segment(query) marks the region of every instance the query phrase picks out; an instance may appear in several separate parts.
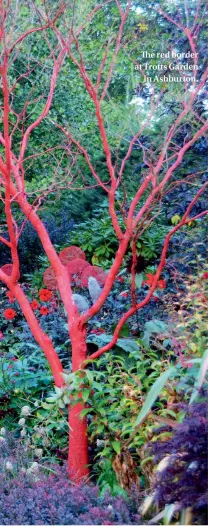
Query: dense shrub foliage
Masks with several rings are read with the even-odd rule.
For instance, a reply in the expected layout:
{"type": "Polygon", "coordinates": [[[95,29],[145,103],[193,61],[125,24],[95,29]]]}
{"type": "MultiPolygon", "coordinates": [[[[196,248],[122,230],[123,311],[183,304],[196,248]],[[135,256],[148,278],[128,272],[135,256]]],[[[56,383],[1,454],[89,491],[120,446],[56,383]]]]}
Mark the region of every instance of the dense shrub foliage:
{"type": "Polygon", "coordinates": [[[1,429],[0,442],[0,521],[1,525],[12,524],[29,524],[33,525],[44,524],[67,524],[140,524],[140,515],[138,511],[140,498],[137,492],[132,492],[132,497],[122,496],[113,497],[108,493],[99,497],[99,488],[91,485],[81,485],[77,487],[71,484],[66,474],[66,466],[60,467],[56,465],[44,463],[37,455],[40,450],[36,450],[36,456],[31,457],[30,452],[11,436],[4,435],[1,429]]]}
{"type": "Polygon", "coordinates": [[[202,403],[194,404],[187,409],[183,423],[179,424],[171,439],[164,443],[156,442],[153,448],[156,462],[166,457],[166,466],[157,474],[156,491],[156,499],[160,505],[179,503],[182,508],[193,508],[194,517],[197,523],[207,524],[207,497],[208,487],[207,480],[208,460],[207,456],[208,444],[208,424],[206,406],[206,402],[202,403]]]}

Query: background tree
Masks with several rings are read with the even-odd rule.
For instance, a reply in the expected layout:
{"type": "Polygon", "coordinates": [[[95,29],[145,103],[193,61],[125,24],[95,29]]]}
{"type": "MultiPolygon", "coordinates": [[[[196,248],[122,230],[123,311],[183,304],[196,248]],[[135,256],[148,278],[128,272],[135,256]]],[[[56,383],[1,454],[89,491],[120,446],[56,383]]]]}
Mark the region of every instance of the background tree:
{"type": "MultiPolygon", "coordinates": [[[[63,367],[50,337],[42,330],[20,282],[19,240],[26,223],[30,222],[37,234],[52,268],[67,316],[72,350],[72,369],[76,371],[86,366],[87,354],[86,334],[88,321],[99,312],[113,288],[116,277],[128,250],[132,252],[131,272],[132,276],[132,306],[121,316],[110,342],[91,355],[90,360],[95,359],[113,347],[126,320],[149,302],[164,269],[170,238],[182,227],[192,220],[202,218],[206,212],[194,213],[195,204],[205,191],[207,183],[201,183],[198,169],[195,193],[176,225],[165,237],[158,266],[146,297],[138,304],[135,299],[136,244],[142,232],[154,222],[168,191],[184,179],[179,170],[185,156],[204,135],[207,129],[203,111],[199,114],[197,107],[206,82],[207,69],[194,68],[191,82],[168,83],[165,79],[159,82],[144,82],[141,87],[142,109],[138,111],[139,106],[129,105],[129,81],[124,91],[127,73],[131,73],[132,85],[136,90],[133,67],[142,61],[135,56],[134,36],[140,43],[146,30],[146,8],[142,5],[138,15],[137,6],[133,1],[121,2],[117,0],[97,3],[70,2],[66,4],[30,2],[1,4],[1,62],[3,131],[0,136],[1,148],[0,168],[1,199],[4,208],[5,220],[1,242],[11,251],[12,271],[9,276],[0,268],[0,278],[17,300],[35,339],[43,351],[50,365],[56,386],[61,389],[64,385],[63,367]],[[109,213],[116,238],[117,250],[98,298],[83,314],[75,302],[67,268],[62,262],[41,218],[41,208],[47,197],[65,188],[78,193],[87,190],[91,193],[96,187],[109,202],[109,213]],[[136,149],[143,165],[140,176],[130,190],[128,165],[136,149]],[[70,97],[60,106],[66,86],[70,91],[70,97]],[[177,103],[173,111],[171,103],[174,94],[177,103]],[[85,108],[80,112],[80,100],[85,108]],[[23,24],[21,28],[20,19],[23,15],[23,24]],[[75,110],[79,107],[78,118],[75,110]]],[[[171,37],[165,45],[172,51],[174,38],[183,38],[187,49],[193,54],[190,62],[199,67],[197,51],[200,40],[200,5],[194,3],[189,9],[186,2],[181,3],[179,11],[168,9],[166,3],[160,2],[154,13],[159,28],[154,37],[171,29],[171,37]]],[[[79,418],[84,405],[80,402],[74,406],[69,405],[69,474],[76,483],[88,474],[87,420],[79,418]]],[[[184,64],[186,59],[178,57],[176,63],[184,64]]],[[[142,82],[148,73],[141,68],[142,82]]],[[[163,52],[158,43],[156,48],[163,52]]]]}

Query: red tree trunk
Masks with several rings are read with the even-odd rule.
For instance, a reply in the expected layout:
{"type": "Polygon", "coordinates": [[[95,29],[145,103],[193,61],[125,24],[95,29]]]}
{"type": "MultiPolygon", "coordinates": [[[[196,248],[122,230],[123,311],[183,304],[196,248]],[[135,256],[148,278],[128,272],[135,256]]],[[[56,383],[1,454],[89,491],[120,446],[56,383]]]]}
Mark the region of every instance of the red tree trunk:
{"type": "MultiPolygon", "coordinates": [[[[87,432],[87,423],[86,418],[82,419],[80,417],[80,412],[84,409],[84,405],[82,403],[78,403],[72,407],[69,406],[69,442],[68,465],[68,470],[71,480],[77,484],[86,479],[89,475],[88,439],[87,432]]],[[[81,365],[87,356],[86,333],[86,327],[79,327],[78,323],[74,323],[70,331],[70,334],[72,346],[72,370],[74,372],[81,368],[81,365]]]]}

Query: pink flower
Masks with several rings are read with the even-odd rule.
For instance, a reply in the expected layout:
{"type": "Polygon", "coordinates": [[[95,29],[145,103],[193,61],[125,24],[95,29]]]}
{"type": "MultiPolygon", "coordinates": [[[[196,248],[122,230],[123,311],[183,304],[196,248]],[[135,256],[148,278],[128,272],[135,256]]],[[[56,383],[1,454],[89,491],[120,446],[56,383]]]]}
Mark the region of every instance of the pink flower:
{"type": "Polygon", "coordinates": [[[202,274],[202,279],[208,279],[208,272],[204,272],[203,276],[202,274]]]}
{"type": "Polygon", "coordinates": [[[0,332],[0,340],[3,339],[4,335],[1,330],[0,332]]]}

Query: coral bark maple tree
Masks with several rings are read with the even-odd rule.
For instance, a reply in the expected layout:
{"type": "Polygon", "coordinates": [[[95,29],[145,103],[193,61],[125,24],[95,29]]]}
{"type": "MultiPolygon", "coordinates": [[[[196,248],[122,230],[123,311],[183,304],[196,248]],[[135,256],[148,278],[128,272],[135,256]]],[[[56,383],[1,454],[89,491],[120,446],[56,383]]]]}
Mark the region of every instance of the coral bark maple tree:
{"type": "MultiPolygon", "coordinates": [[[[200,116],[194,115],[198,122],[182,146],[173,148],[173,142],[179,128],[187,117],[192,114],[195,102],[199,93],[203,90],[207,77],[207,70],[198,79],[196,68],[191,86],[184,83],[180,103],[180,110],[161,140],[160,148],[150,150],[150,157],[141,144],[145,169],[144,176],[128,207],[122,206],[123,228],[118,219],[117,190],[122,187],[125,176],[125,169],[135,144],[139,144],[140,139],[159,105],[167,86],[150,92],[150,110],[145,122],[129,141],[127,152],[119,166],[113,162],[111,147],[106,129],[102,105],[107,96],[119,52],[123,47],[122,35],[133,5],[133,1],[122,2],[116,0],[99,3],[85,15],[85,19],[78,24],[66,22],[71,5],[59,3],[56,13],[51,14],[50,5],[44,2],[41,9],[32,2],[27,3],[35,13],[33,21],[28,18],[27,28],[21,33],[16,29],[15,18],[17,14],[14,3],[10,2],[5,6],[1,0],[1,62],[0,71],[3,99],[1,110],[3,117],[3,131],[0,135],[1,152],[0,161],[0,175],[1,197],[4,207],[7,235],[0,236],[0,241],[10,249],[12,266],[9,273],[0,268],[0,280],[5,284],[16,299],[33,335],[49,362],[56,386],[60,387],[64,386],[63,367],[50,338],[41,328],[35,313],[24,291],[19,278],[21,268],[18,253],[18,241],[24,226],[19,228],[15,218],[14,207],[19,208],[27,221],[31,223],[38,235],[56,278],[57,285],[67,316],[72,352],[72,370],[76,371],[86,366],[87,354],[86,338],[88,321],[99,312],[111,291],[127,250],[131,245],[133,254],[132,273],[132,306],[120,319],[110,342],[90,356],[91,360],[110,350],[116,342],[123,325],[129,317],[148,303],[156,288],[165,264],[169,242],[175,232],[190,221],[193,207],[205,189],[205,184],[198,190],[178,224],[172,228],[165,239],[159,263],[146,296],[139,304],[135,300],[135,276],[134,267],[136,252],[136,242],[156,205],[161,201],[172,181],[173,174],[177,173],[186,153],[206,131],[208,126],[200,116]],[[87,188],[101,187],[109,201],[109,212],[117,238],[118,248],[101,293],[96,302],[85,313],[80,315],[73,299],[69,275],[58,254],[38,213],[39,206],[54,187],[53,184],[34,201],[27,193],[27,176],[24,167],[27,156],[27,147],[32,135],[49,115],[53,101],[57,80],[63,67],[67,65],[77,69],[93,106],[108,173],[108,181],[102,179],[96,171],[88,151],[73,134],[70,128],[59,123],[58,118],[53,122],[54,130],[63,135],[63,149],[69,151],[73,159],[81,155],[94,182],[87,188]],[[53,63],[48,94],[44,93],[44,105],[38,116],[27,127],[27,120],[25,116],[29,110],[28,99],[19,113],[13,109],[13,96],[18,83],[24,78],[29,78],[31,73],[30,63],[26,68],[13,82],[10,75],[10,69],[17,58],[22,45],[36,33],[42,35],[44,41],[49,42],[49,58],[53,63]],[[105,8],[111,5],[116,9],[121,22],[116,33],[103,51],[103,58],[98,69],[96,81],[90,77],[79,39],[87,24],[93,24],[98,12],[102,13],[105,8]],[[21,136],[18,148],[13,146],[13,139],[16,129],[21,136]],[[7,25],[13,20],[12,29],[7,25]],[[111,46],[111,61],[108,55],[111,46]],[[11,119],[11,115],[15,115],[15,122],[11,119]],[[39,21],[35,26],[34,20],[39,21]]],[[[86,420],[79,417],[83,406],[81,402],[69,409],[70,436],[69,441],[69,475],[77,483],[89,474],[87,427],[86,420]]],[[[185,27],[182,22],[177,24],[196,60],[197,40],[199,29],[197,22],[200,10],[198,5],[192,27],[185,27]]],[[[69,182],[65,179],[60,187],[67,185],[73,190],[77,188],[70,173],[69,182]]],[[[160,10],[159,16],[164,17],[174,26],[175,22],[169,15],[160,10]]],[[[193,217],[197,219],[205,215],[205,211],[193,217]]],[[[42,152],[38,152],[31,156],[31,161],[42,152]]]]}

